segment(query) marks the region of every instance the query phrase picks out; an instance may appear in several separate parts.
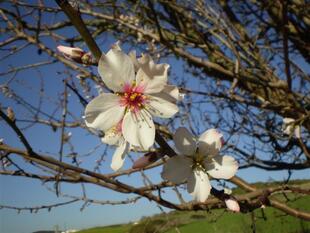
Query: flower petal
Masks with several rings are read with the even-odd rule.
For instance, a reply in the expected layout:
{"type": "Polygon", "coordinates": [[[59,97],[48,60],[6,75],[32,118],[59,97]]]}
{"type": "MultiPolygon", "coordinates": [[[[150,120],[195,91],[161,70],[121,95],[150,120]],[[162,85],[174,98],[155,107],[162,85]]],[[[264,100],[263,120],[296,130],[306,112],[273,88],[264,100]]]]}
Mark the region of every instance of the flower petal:
{"type": "Polygon", "coordinates": [[[142,57],[138,59],[137,59],[139,67],[143,70],[146,75],[152,79],[156,77],[158,79],[165,80],[166,83],[167,81],[167,75],[169,67],[169,65],[167,64],[155,64],[151,56],[147,55],[142,55],[142,57]]]}
{"type": "Polygon", "coordinates": [[[208,174],[214,178],[219,179],[229,179],[233,177],[236,173],[238,169],[238,164],[236,160],[233,157],[225,155],[226,156],[217,156],[213,158],[212,157],[212,162],[210,163],[205,164],[208,174]]]}
{"type": "Polygon", "coordinates": [[[134,169],[139,168],[137,169],[142,169],[151,164],[155,162],[162,157],[160,156],[159,156],[157,152],[150,152],[143,155],[143,156],[134,161],[132,168],[134,169]]]}
{"type": "Polygon", "coordinates": [[[194,136],[185,128],[183,127],[179,127],[173,137],[175,144],[176,147],[179,152],[186,155],[193,155],[195,152],[197,147],[196,146],[196,142],[194,136]]]}
{"type": "Polygon", "coordinates": [[[176,114],[178,112],[178,108],[175,104],[165,100],[165,99],[150,95],[146,97],[148,97],[148,101],[146,105],[146,108],[153,116],[158,117],[165,118],[169,118],[176,114]]]}
{"type": "Polygon", "coordinates": [[[114,171],[116,171],[120,169],[123,165],[125,160],[125,157],[129,150],[129,144],[125,141],[123,141],[116,149],[112,158],[111,167],[114,171]]]}
{"type": "Polygon", "coordinates": [[[296,135],[295,125],[294,124],[295,120],[292,118],[284,118],[283,121],[282,130],[284,134],[289,135],[289,136],[293,134],[294,131],[296,135]]]}
{"type": "Polygon", "coordinates": [[[115,127],[112,127],[112,128],[105,132],[104,137],[101,138],[101,141],[104,143],[111,145],[117,145],[119,144],[121,139],[123,139],[121,132],[117,132],[115,129],[115,127]]]}
{"type": "Polygon", "coordinates": [[[161,174],[161,175],[163,179],[168,180],[176,184],[183,182],[190,176],[191,172],[191,160],[188,158],[184,156],[180,155],[170,158],[163,166],[163,170],[161,174]]]}
{"type": "Polygon", "coordinates": [[[193,170],[195,171],[191,173],[188,179],[188,182],[187,187],[188,191],[193,197],[195,201],[202,202],[206,201],[210,193],[211,187],[211,185],[208,176],[204,171],[200,170],[193,170]]]}
{"type": "Polygon", "coordinates": [[[295,137],[301,139],[301,128],[298,124],[298,126],[296,126],[294,131],[295,137]]]}
{"type": "Polygon", "coordinates": [[[154,123],[152,119],[152,116],[145,110],[141,110],[137,112],[128,111],[125,115],[122,126],[123,131],[123,135],[126,141],[127,141],[134,146],[137,146],[147,150],[154,144],[155,136],[155,128],[154,123]]]}
{"type": "Polygon", "coordinates": [[[157,77],[150,77],[141,69],[140,68],[137,72],[136,77],[136,83],[140,85],[144,86],[144,93],[150,94],[151,93],[157,93],[163,90],[165,86],[167,83],[167,78],[157,77]]]}
{"type": "Polygon", "coordinates": [[[137,72],[140,67],[136,57],[136,52],[137,51],[133,50],[131,51],[130,51],[128,55],[131,59],[134,65],[135,72],[137,72]]]}
{"type": "Polygon", "coordinates": [[[179,91],[178,87],[177,87],[173,85],[165,85],[164,89],[161,92],[152,94],[152,96],[160,97],[161,98],[166,100],[167,101],[174,103],[178,102],[177,101],[182,99],[180,94],[179,91]]]}
{"type": "Polygon", "coordinates": [[[109,88],[115,92],[122,92],[124,87],[125,83],[132,83],[135,79],[134,67],[133,63],[131,59],[127,54],[123,53],[119,46],[116,43],[109,51],[106,55],[102,54],[98,64],[98,71],[104,82],[107,86],[109,88]]]}
{"type": "Polygon", "coordinates": [[[124,114],[125,108],[119,104],[120,97],[114,94],[109,93],[105,93],[98,96],[94,99],[86,106],[85,113],[85,117],[86,125],[89,127],[105,131],[109,130],[111,128],[119,122],[122,118],[124,114]]]}
{"type": "Polygon", "coordinates": [[[222,137],[224,136],[215,129],[210,129],[206,131],[199,137],[198,147],[199,151],[199,154],[208,156],[212,157],[216,156],[219,152],[222,146],[222,137]]]}

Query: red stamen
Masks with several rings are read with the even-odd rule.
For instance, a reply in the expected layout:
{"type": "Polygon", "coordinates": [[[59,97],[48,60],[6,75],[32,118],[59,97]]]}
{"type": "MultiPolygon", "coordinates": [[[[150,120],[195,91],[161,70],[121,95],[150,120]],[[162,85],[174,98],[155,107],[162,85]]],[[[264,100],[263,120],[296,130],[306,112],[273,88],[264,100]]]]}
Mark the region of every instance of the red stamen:
{"type": "Polygon", "coordinates": [[[135,83],[131,84],[127,83],[124,85],[123,92],[121,95],[122,97],[120,101],[121,106],[125,106],[131,111],[136,112],[143,108],[147,98],[143,95],[143,94],[145,87],[142,85],[136,85],[135,83]]]}

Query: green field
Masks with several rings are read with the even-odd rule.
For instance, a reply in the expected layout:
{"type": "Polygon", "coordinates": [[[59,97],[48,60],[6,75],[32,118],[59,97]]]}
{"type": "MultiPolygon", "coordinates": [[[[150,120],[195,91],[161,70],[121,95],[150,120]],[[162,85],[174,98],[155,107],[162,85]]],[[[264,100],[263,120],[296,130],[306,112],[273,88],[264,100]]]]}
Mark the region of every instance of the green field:
{"type": "Polygon", "coordinates": [[[123,225],[115,225],[103,227],[97,227],[84,230],[77,232],[80,233],[124,233],[129,232],[132,226],[131,224],[125,224],[123,225]]]}
{"type": "MultiPolygon", "coordinates": [[[[130,224],[118,225],[103,227],[98,227],[80,231],[78,233],[163,233],[245,233],[249,232],[264,233],[310,233],[310,223],[287,215],[273,208],[268,207],[264,209],[258,209],[251,213],[243,214],[227,212],[226,210],[198,211],[188,211],[184,212],[176,211],[172,211],[166,214],[160,214],[150,217],[146,217],[140,220],[139,224],[134,225],[130,224]]],[[[306,211],[310,212],[310,196],[294,196],[290,194],[286,198],[282,195],[277,197],[279,200],[284,201],[289,199],[288,205],[306,211]]],[[[310,188],[310,181],[304,182],[293,182],[305,188],[310,188]]],[[[240,192],[240,190],[235,190],[236,192],[240,192]]],[[[260,184],[255,185],[260,186],[260,184]]]]}

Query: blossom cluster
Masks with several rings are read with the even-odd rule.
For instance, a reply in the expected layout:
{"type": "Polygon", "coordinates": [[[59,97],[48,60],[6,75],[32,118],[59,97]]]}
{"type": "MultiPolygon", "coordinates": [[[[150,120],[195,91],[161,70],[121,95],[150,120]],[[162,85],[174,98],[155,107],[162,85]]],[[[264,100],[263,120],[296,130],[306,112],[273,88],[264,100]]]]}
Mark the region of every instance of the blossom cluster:
{"type": "MultiPolygon", "coordinates": [[[[118,44],[114,44],[107,54],[103,54],[98,63],[98,71],[105,85],[112,92],[102,93],[91,101],[85,108],[85,122],[87,126],[104,132],[103,143],[116,146],[111,165],[112,169],[116,171],[122,167],[126,156],[131,150],[140,151],[149,151],[155,141],[155,125],[153,119],[157,117],[162,118],[171,118],[179,111],[177,103],[181,96],[177,87],[168,84],[169,64],[156,64],[149,55],[143,55],[137,59],[135,52],[127,54],[123,52],[118,44]]],[[[162,178],[177,184],[186,182],[188,191],[196,201],[204,202],[210,193],[211,187],[209,176],[218,179],[229,179],[235,175],[239,166],[234,158],[226,155],[220,156],[219,152],[223,144],[223,135],[215,129],[209,129],[198,138],[194,137],[186,128],[181,127],[176,130],[173,138],[178,155],[172,157],[165,163],[161,174],[162,178]]],[[[157,153],[150,152],[136,161],[133,168],[142,168],[155,161],[158,157],[157,153]]],[[[85,53],[77,48],[66,49],[60,47],[62,52],[68,57],[73,60],[79,61],[85,53]]],[[[231,199],[227,201],[227,207],[234,211],[238,211],[238,203],[231,199]]]]}

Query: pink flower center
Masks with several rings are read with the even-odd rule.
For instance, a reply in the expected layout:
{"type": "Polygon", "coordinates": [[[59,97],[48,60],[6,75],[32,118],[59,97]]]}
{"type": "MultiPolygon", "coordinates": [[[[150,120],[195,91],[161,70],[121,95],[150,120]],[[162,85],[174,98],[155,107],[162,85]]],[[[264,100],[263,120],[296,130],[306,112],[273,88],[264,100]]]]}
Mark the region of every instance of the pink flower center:
{"type": "Polygon", "coordinates": [[[124,106],[131,111],[135,112],[135,113],[139,111],[140,109],[144,108],[144,106],[147,100],[147,98],[144,94],[144,89],[146,88],[142,85],[136,85],[135,83],[131,84],[126,83],[124,86],[123,91],[124,92],[120,94],[121,96],[121,100],[120,102],[121,106],[124,106]]]}

